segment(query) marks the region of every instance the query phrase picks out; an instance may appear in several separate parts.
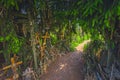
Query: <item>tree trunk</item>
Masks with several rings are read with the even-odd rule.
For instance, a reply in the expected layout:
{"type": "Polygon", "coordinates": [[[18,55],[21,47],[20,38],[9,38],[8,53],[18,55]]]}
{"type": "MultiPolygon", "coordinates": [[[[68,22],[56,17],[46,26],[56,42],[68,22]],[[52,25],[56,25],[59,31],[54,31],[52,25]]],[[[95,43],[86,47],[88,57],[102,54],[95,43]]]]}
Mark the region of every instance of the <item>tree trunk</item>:
{"type": "Polygon", "coordinates": [[[38,69],[37,58],[37,54],[36,49],[35,45],[36,47],[35,41],[34,28],[35,27],[34,24],[34,20],[32,20],[30,13],[29,16],[29,20],[30,24],[29,22],[31,28],[30,30],[31,40],[31,44],[33,53],[34,63],[36,71],[38,69]]]}

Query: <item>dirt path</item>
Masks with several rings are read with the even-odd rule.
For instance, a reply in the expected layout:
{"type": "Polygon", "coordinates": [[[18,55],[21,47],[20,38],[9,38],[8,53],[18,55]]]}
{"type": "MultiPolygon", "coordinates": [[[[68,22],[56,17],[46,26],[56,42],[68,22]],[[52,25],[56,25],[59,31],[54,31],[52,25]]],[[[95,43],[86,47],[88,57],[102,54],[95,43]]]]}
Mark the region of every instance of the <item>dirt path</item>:
{"type": "Polygon", "coordinates": [[[77,51],[73,52],[74,53],[70,53],[62,57],[58,58],[58,60],[57,60],[51,64],[46,73],[47,74],[43,74],[41,77],[41,80],[84,80],[83,69],[83,61],[81,57],[83,49],[83,45],[89,41],[86,41],[84,42],[77,47],[76,48],[77,51]]]}

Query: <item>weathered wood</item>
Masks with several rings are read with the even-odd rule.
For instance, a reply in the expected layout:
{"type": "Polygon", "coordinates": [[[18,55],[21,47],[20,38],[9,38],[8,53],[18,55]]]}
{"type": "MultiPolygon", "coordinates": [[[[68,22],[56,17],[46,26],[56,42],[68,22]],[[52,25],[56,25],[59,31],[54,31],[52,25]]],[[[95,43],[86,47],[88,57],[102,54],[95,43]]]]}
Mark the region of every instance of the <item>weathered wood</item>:
{"type": "Polygon", "coordinates": [[[13,76],[12,79],[14,80],[18,80],[19,74],[18,76],[17,70],[17,66],[23,63],[21,62],[23,61],[16,62],[16,57],[12,57],[11,60],[11,65],[9,65],[5,67],[4,67],[0,70],[6,70],[11,68],[13,72],[13,76]]]}
{"type": "Polygon", "coordinates": [[[31,28],[30,31],[31,39],[31,43],[33,54],[34,62],[36,71],[38,68],[37,58],[36,45],[35,37],[34,33],[35,35],[34,29],[35,25],[34,27],[34,19],[33,21],[29,12],[29,17],[28,15],[29,19],[29,23],[31,28]]]}
{"type": "Polygon", "coordinates": [[[42,36],[43,40],[44,38],[43,45],[46,45],[46,40],[51,37],[49,36],[48,32],[47,32],[46,31],[45,36],[42,36]]]}

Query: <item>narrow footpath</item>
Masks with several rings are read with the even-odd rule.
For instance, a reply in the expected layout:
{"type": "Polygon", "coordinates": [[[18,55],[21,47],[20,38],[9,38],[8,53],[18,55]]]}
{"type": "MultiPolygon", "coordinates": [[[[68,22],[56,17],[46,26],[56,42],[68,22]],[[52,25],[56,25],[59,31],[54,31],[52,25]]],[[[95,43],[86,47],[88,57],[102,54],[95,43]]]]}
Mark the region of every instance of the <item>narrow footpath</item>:
{"type": "Polygon", "coordinates": [[[49,66],[46,73],[42,75],[41,74],[41,78],[40,76],[41,80],[84,80],[83,68],[83,64],[82,53],[84,45],[85,44],[90,41],[88,40],[82,43],[77,47],[76,46],[76,51],[71,53],[69,53],[64,56],[59,58],[49,66]]]}

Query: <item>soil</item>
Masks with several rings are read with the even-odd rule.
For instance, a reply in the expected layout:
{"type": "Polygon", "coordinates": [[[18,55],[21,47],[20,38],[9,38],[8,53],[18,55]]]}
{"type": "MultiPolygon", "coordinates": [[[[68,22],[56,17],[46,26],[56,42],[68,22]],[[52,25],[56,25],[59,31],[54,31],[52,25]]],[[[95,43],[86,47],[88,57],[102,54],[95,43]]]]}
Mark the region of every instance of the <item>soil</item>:
{"type": "Polygon", "coordinates": [[[40,76],[40,79],[43,80],[84,80],[83,68],[83,64],[84,62],[82,58],[82,54],[84,43],[85,45],[88,41],[89,42],[89,40],[84,42],[77,47],[76,46],[76,51],[71,53],[69,53],[64,56],[59,58],[49,66],[46,73],[40,76]]]}

